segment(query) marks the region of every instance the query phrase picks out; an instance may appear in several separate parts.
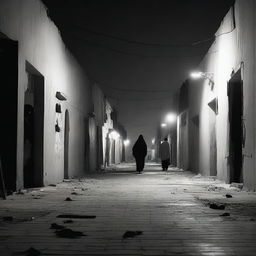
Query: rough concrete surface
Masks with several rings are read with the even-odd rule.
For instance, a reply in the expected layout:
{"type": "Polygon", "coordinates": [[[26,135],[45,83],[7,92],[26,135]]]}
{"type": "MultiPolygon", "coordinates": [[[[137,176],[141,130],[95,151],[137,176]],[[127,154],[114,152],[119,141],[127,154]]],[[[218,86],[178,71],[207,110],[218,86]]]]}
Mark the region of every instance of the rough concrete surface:
{"type": "Polygon", "coordinates": [[[35,189],[8,196],[7,200],[0,200],[0,255],[132,255],[203,255],[207,256],[218,255],[256,255],[256,194],[231,187],[211,177],[203,177],[174,168],[169,169],[168,172],[162,172],[160,165],[153,164],[147,164],[142,174],[136,174],[134,164],[119,165],[101,173],[91,174],[80,180],[73,179],[54,185],[39,189],[35,189]],[[224,210],[210,209],[209,204],[224,205],[224,210]],[[74,218],[56,218],[64,214],[74,216],[74,218]],[[71,197],[72,201],[65,201],[66,197],[71,197]],[[233,197],[226,197],[226,193],[233,197]]]}

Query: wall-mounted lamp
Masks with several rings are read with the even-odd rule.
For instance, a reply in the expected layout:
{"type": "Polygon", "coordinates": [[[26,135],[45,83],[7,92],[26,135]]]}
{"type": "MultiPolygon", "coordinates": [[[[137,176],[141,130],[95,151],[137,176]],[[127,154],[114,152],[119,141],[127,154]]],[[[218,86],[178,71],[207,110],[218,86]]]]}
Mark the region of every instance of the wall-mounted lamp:
{"type": "Polygon", "coordinates": [[[125,139],[127,140],[124,140],[124,146],[128,146],[130,144],[130,140],[129,139],[125,139]]]}
{"type": "Polygon", "coordinates": [[[174,123],[176,121],[177,117],[178,116],[174,113],[169,113],[168,115],[167,113],[166,120],[168,123],[174,123]]]}
{"type": "Polygon", "coordinates": [[[214,87],[213,73],[209,72],[205,72],[197,71],[196,72],[192,72],[190,75],[190,77],[194,79],[198,79],[202,78],[204,79],[208,79],[209,83],[209,85],[211,88],[212,91],[214,87]]]}
{"type": "Polygon", "coordinates": [[[168,125],[166,123],[162,123],[161,126],[162,127],[166,127],[168,125]]]}
{"type": "Polygon", "coordinates": [[[67,98],[64,93],[57,91],[55,97],[56,95],[56,98],[62,101],[68,100],[67,99],[67,98]]]}

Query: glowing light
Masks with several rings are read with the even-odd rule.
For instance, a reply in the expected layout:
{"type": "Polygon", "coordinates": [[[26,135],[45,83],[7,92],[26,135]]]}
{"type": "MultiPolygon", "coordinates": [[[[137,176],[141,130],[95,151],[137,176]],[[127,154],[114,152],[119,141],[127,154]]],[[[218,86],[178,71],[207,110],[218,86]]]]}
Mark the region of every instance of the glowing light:
{"type": "Polygon", "coordinates": [[[168,125],[166,123],[162,123],[161,126],[162,127],[166,127],[168,125]]]}
{"type": "Polygon", "coordinates": [[[193,72],[189,75],[192,77],[190,78],[197,79],[202,77],[202,72],[196,71],[197,72],[193,72]]]}
{"type": "Polygon", "coordinates": [[[119,133],[114,130],[110,133],[111,138],[115,140],[119,138],[120,137],[119,133]]]}
{"type": "Polygon", "coordinates": [[[124,145],[127,146],[130,144],[130,140],[129,139],[125,139],[127,140],[124,140],[124,145]]]}
{"type": "Polygon", "coordinates": [[[154,146],[155,142],[155,138],[152,139],[152,143],[154,146]]]}
{"type": "Polygon", "coordinates": [[[166,120],[168,123],[172,123],[176,121],[177,115],[174,113],[170,113],[166,116],[166,120]]]}

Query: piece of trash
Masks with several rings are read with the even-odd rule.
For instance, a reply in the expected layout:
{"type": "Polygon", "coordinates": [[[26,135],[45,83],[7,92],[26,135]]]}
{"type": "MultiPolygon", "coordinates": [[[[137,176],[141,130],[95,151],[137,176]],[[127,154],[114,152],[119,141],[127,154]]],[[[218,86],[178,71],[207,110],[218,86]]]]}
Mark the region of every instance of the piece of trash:
{"type": "Polygon", "coordinates": [[[83,232],[78,231],[74,231],[71,229],[64,228],[66,229],[56,230],[55,232],[58,237],[65,238],[78,238],[82,236],[86,236],[87,235],[83,234],[83,232]]]}
{"type": "Polygon", "coordinates": [[[44,192],[44,189],[41,189],[38,191],[43,192],[44,192]]]}
{"type": "Polygon", "coordinates": [[[243,187],[243,183],[238,183],[232,182],[230,185],[230,187],[237,188],[241,190],[243,187]]]}
{"type": "Polygon", "coordinates": [[[203,176],[200,174],[195,175],[193,178],[199,178],[203,176]]]}
{"type": "Polygon", "coordinates": [[[234,197],[230,194],[226,194],[226,198],[231,198],[234,197]]]}
{"type": "Polygon", "coordinates": [[[75,221],[71,220],[64,220],[63,223],[73,223],[75,221]]]}
{"type": "Polygon", "coordinates": [[[126,231],[123,235],[122,239],[123,238],[124,239],[128,238],[132,238],[139,235],[142,235],[144,233],[141,231],[126,231]]]}
{"type": "Polygon", "coordinates": [[[83,188],[80,190],[84,191],[88,190],[88,188],[83,188]]]}
{"type": "Polygon", "coordinates": [[[76,192],[72,192],[71,195],[80,195],[76,192]]]}
{"type": "Polygon", "coordinates": [[[50,229],[55,229],[58,230],[66,228],[65,227],[61,225],[54,223],[52,223],[50,227],[50,229]]]}
{"type": "Polygon", "coordinates": [[[67,201],[74,201],[69,197],[68,197],[64,200],[67,201]]]}
{"type": "Polygon", "coordinates": [[[226,216],[230,216],[230,213],[224,212],[226,213],[224,213],[218,216],[224,216],[225,217],[226,216]]]}
{"type": "Polygon", "coordinates": [[[68,179],[63,179],[63,182],[72,182],[68,179]]]}
{"type": "Polygon", "coordinates": [[[214,191],[218,188],[217,187],[213,185],[209,185],[207,188],[208,191],[214,191]]]}
{"type": "Polygon", "coordinates": [[[71,218],[78,219],[93,219],[97,217],[94,215],[82,215],[64,214],[62,215],[58,215],[57,218],[62,218],[73,219],[71,218]]]}
{"type": "Polygon", "coordinates": [[[22,190],[20,189],[14,194],[20,195],[24,195],[26,192],[26,190],[22,190]]]}
{"type": "Polygon", "coordinates": [[[209,207],[212,209],[220,210],[224,210],[225,209],[225,205],[224,204],[210,203],[209,207]]]}
{"type": "Polygon", "coordinates": [[[13,221],[14,218],[11,216],[6,216],[2,218],[4,222],[5,221],[13,221]]]}
{"type": "Polygon", "coordinates": [[[29,248],[29,249],[21,253],[24,254],[26,256],[37,256],[41,255],[41,252],[38,250],[32,247],[29,248]]]}
{"type": "Polygon", "coordinates": [[[58,185],[54,184],[49,184],[49,186],[56,187],[58,185]]]}
{"type": "Polygon", "coordinates": [[[42,197],[38,196],[33,196],[33,199],[42,199],[42,197]]]}

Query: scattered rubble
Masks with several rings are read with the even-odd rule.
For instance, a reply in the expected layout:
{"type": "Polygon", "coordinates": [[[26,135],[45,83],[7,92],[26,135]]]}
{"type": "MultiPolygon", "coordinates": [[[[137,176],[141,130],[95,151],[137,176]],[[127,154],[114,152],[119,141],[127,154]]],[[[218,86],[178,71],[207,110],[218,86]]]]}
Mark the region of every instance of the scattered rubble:
{"type": "Polygon", "coordinates": [[[243,183],[238,183],[232,182],[230,185],[231,188],[238,188],[240,190],[244,189],[243,188],[243,183]]]}
{"type": "Polygon", "coordinates": [[[3,219],[3,221],[5,221],[9,222],[14,220],[15,219],[11,216],[5,216],[1,219],[3,219]]]}
{"type": "Polygon", "coordinates": [[[214,203],[210,203],[209,206],[211,209],[222,210],[226,209],[225,208],[225,205],[223,204],[214,203]]]}
{"type": "Polygon", "coordinates": [[[223,217],[230,216],[230,213],[225,212],[225,213],[218,215],[221,216],[225,216],[223,217]]]}
{"type": "Polygon", "coordinates": [[[122,239],[123,237],[123,239],[132,238],[139,235],[142,235],[144,233],[141,231],[126,231],[123,235],[122,239]]]}
{"type": "Polygon", "coordinates": [[[230,194],[226,194],[226,196],[225,194],[226,198],[230,198],[234,197],[230,194]]]}
{"type": "Polygon", "coordinates": [[[50,229],[55,229],[58,230],[66,228],[65,227],[61,225],[54,223],[52,223],[50,227],[50,229]]]}
{"type": "Polygon", "coordinates": [[[63,201],[74,201],[69,197],[68,197],[63,201]]]}
{"type": "Polygon", "coordinates": [[[56,229],[55,233],[57,237],[66,238],[78,238],[82,236],[88,236],[82,233],[84,232],[76,231],[71,230],[73,229],[63,228],[65,229],[57,230],[56,229]]]}
{"type": "Polygon", "coordinates": [[[49,184],[49,186],[54,187],[58,186],[55,184],[49,184]]]}

